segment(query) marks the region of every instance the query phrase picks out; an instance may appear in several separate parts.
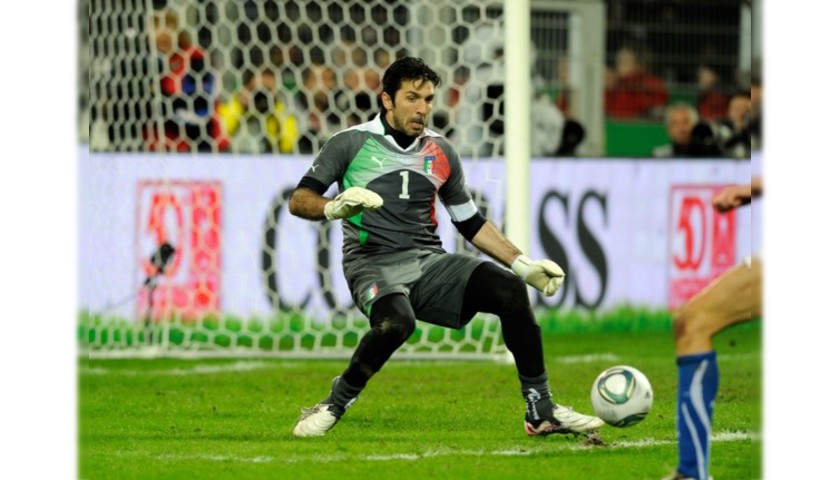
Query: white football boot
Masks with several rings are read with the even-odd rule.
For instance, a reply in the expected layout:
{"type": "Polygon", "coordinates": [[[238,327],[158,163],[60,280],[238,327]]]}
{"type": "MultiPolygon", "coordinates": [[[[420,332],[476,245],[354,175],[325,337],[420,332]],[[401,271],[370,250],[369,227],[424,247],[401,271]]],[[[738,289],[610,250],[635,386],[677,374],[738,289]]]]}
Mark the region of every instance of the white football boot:
{"type": "Polygon", "coordinates": [[[336,415],[330,408],[336,408],[332,405],[319,403],[308,409],[302,410],[302,414],[294,428],[293,433],[295,437],[305,437],[322,436],[336,424],[340,418],[340,415],[336,415]]]}
{"type": "Polygon", "coordinates": [[[545,435],[557,433],[561,433],[565,434],[570,433],[590,433],[602,427],[605,423],[599,417],[585,415],[576,412],[571,408],[556,404],[551,417],[544,419],[530,419],[526,416],[524,427],[527,434],[532,436],[537,435],[545,435]]]}

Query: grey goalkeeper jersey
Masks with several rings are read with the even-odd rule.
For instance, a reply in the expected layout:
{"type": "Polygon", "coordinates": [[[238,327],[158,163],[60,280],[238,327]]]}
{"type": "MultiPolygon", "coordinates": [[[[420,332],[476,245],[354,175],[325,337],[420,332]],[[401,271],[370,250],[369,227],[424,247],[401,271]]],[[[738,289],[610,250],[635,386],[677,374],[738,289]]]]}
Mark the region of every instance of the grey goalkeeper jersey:
{"type": "Polygon", "coordinates": [[[338,182],[339,192],[354,186],[370,189],[383,198],[383,207],[374,211],[363,212],[342,221],[344,262],[348,262],[366,255],[401,251],[415,248],[444,251],[439,237],[436,233],[437,223],[434,200],[439,196],[453,221],[464,221],[476,214],[477,209],[466,186],[460,158],[450,141],[427,128],[407,150],[400,148],[390,135],[386,136],[382,118],[378,114],[373,120],[335,134],[325,144],[304,177],[310,177],[328,187],[334,182],[338,182]]]}

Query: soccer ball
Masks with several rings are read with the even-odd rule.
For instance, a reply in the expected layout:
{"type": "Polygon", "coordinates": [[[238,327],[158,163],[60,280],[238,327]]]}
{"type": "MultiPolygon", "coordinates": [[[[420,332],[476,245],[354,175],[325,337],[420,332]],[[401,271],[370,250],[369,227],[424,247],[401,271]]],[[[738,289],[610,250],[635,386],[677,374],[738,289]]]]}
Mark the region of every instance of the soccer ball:
{"type": "Polygon", "coordinates": [[[628,427],[636,424],[643,420],[652,407],[653,399],[653,392],[650,382],[644,374],[635,368],[627,365],[620,365],[608,368],[598,375],[591,388],[591,403],[595,414],[606,423],[615,427],[628,427]]]}

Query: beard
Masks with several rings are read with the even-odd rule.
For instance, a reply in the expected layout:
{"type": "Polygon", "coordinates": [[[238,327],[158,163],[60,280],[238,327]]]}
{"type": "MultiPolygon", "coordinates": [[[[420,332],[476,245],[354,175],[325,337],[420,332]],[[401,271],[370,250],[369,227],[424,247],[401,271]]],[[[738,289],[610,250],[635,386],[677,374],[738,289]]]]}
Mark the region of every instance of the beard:
{"type": "Polygon", "coordinates": [[[403,118],[397,118],[395,123],[400,126],[399,130],[406,135],[413,137],[417,137],[423,132],[426,127],[428,119],[417,115],[414,115],[403,118]]]}

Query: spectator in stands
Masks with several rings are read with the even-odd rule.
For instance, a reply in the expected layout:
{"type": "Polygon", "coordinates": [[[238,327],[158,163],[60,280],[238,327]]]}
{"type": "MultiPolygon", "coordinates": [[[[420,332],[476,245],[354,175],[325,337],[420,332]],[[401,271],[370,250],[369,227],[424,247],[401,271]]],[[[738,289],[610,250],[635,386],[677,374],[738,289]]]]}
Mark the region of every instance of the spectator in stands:
{"type": "Polygon", "coordinates": [[[558,91],[556,92],[555,103],[565,117],[569,117],[572,116],[571,105],[571,92],[572,92],[569,74],[570,68],[570,63],[568,57],[564,56],[558,64],[557,71],[557,79],[558,91]]]}
{"type": "Polygon", "coordinates": [[[699,116],[695,108],[689,104],[684,102],[676,102],[667,108],[665,115],[665,124],[670,143],[665,145],[655,147],[652,152],[653,156],[659,158],[690,157],[695,155],[692,149],[692,132],[699,121],[699,116]]]}
{"type": "Polygon", "coordinates": [[[717,124],[707,122],[700,119],[696,109],[686,102],[679,101],[672,104],[666,109],[665,118],[666,131],[670,140],[669,144],[656,147],[652,150],[652,157],[663,158],[694,157],[713,158],[720,157],[722,153],[720,138],[720,132],[717,124]]]}
{"type": "Polygon", "coordinates": [[[363,86],[365,81],[364,70],[369,63],[367,51],[356,42],[356,32],[349,29],[342,29],[340,40],[329,47],[331,61],[329,65],[335,70],[337,79],[340,79],[340,90],[335,93],[336,105],[344,116],[344,126],[352,126],[367,120],[368,113],[374,103],[373,98],[374,92],[366,92],[363,86]]]}
{"type": "Polygon", "coordinates": [[[165,8],[154,12],[151,24],[151,33],[157,55],[157,70],[161,75],[157,83],[152,89],[161,101],[152,103],[159,106],[143,129],[145,148],[152,151],[215,151],[227,149],[228,143],[216,114],[216,98],[214,74],[210,66],[208,57],[198,46],[193,44],[187,31],[181,29],[179,16],[174,10],[165,8]]]}
{"type": "Polygon", "coordinates": [[[375,66],[378,70],[383,71],[391,64],[392,60],[392,55],[386,49],[379,47],[374,52],[374,58],[375,66]]]}
{"type": "Polygon", "coordinates": [[[336,73],[333,69],[323,64],[316,64],[304,69],[302,86],[295,98],[295,105],[300,114],[298,123],[301,129],[301,133],[298,143],[299,153],[312,153],[317,152],[329,136],[341,129],[341,120],[336,111],[336,96],[339,92],[336,73]]]}
{"type": "Polygon", "coordinates": [[[235,152],[268,153],[293,153],[299,135],[298,131],[297,120],[279,96],[276,75],[272,69],[264,68],[257,76],[250,69],[244,73],[244,87],[226,103],[220,105],[218,111],[231,145],[231,150],[235,152]]]}
{"type": "Polygon", "coordinates": [[[565,56],[558,62],[556,74],[556,83],[553,89],[554,100],[554,104],[559,111],[563,118],[561,139],[559,147],[551,156],[572,157],[576,155],[577,147],[582,143],[585,138],[585,129],[583,125],[574,118],[572,100],[572,87],[570,77],[570,62],[568,56],[565,56]]]}
{"type": "Polygon", "coordinates": [[[531,109],[532,124],[531,133],[531,152],[532,156],[545,157],[557,155],[560,149],[563,138],[565,119],[561,111],[550,99],[547,95],[543,94],[538,96],[532,104],[531,109]]]}
{"type": "Polygon", "coordinates": [[[750,92],[739,92],[730,99],[726,118],[720,122],[720,128],[719,137],[724,156],[738,158],[749,158],[751,150],[750,119],[751,101],[750,92]]]}
{"type": "Polygon", "coordinates": [[[698,113],[702,119],[709,121],[720,121],[726,116],[729,106],[729,100],[727,96],[720,88],[720,81],[718,73],[713,69],[706,65],[702,65],[698,68],[697,75],[698,96],[697,103],[697,107],[698,113]]]}
{"type": "Polygon", "coordinates": [[[296,87],[295,69],[292,68],[292,63],[287,60],[290,50],[288,46],[273,45],[269,50],[268,55],[268,64],[276,74],[277,81],[279,88],[283,88],[287,90],[292,90],[296,87]]]}
{"type": "Polygon", "coordinates": [[[337,95],[337,106],[340,111],[347,112],[346,127],[354,126],[368,121],[379,112],[376,100],[376,95],[380,88],[379,75],[374,69],[365,67],[349,67],[342,76],[343,88],[337,95]]]}
{"type": "Polygon", "coordinates": [[[615,53],[615,71],[608,69],[605,78],[605,112],[608,117],[618,119],[653,118],[660,118],[669,98],[665,83],[661,78],[650,71],[648,58],[642,49],[624,46],[615,53]]]}
{"type": "Polygon", "coordinates": [[[586,137],[586,130],[582,123],[572,118],[565,118],[561,138],[561,144],[555,156],[568,157],[573,157],[577,155],[577,149],[586,137]]]}

